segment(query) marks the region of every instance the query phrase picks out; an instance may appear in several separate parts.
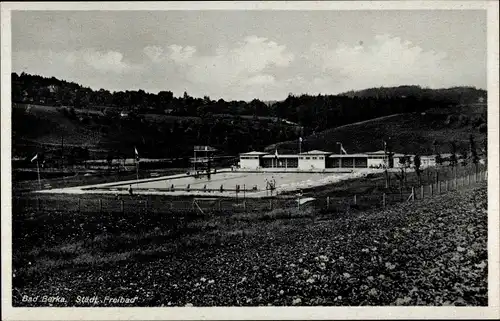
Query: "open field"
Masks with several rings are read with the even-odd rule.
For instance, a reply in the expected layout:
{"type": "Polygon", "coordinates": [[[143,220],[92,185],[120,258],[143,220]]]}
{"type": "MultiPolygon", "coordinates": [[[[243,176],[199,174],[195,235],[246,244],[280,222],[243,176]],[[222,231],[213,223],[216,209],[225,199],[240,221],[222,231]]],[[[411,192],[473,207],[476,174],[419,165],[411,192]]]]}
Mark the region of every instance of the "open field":
{"type": "Polygon", "coordinates": [[[13,209],[13,306],[48,306],[50,303],[22,303],[22,295],[58,295],[66,299],[66,303],[51,303],[55,306],[76,306],[77,296],[98,296],[99,301],[91,306],[113,306],[103,300],[105,296],[137,297],[136,306],[179,306],[336,305],[487,305],[487,208],[486,183],[474,187],[452,192],[415,202],[398,204],[388,208],[342,214],[306,209],[299,211],[276,210],[266,213],[219,214],[206,217],[192,215],[181,217],[174,212],[80,213],[65,209],[40,212],[28,207],[13,209]]]}
{"type": "MultiPolygon", "coordinates": [[[[49,188],[65,188],[86,185],[112,183],[127,180],[131,180],[136,179],[136,172],[135,171],[110,172],[102,171],[86,176],[82,173],[75,173],[68,176],[56,178],[49,178],[42,175],[41,180],[42,186],[44,189],[49,188]]],[[[39,185],[37,179],[32,179],[33,180],[17,181],[13,180],[12,184],[12,189],[14,194],[24,193],[37,190],[39,189],[39,185]]],[[[171,175],[185,172],[185,168],[170,168],[166,169],[159,169],[153,171],[163,175],[171,175]]],[[[149,177],[151,172],[142,170],[139,174],[139,178],[149,177]]],[[[33,173],[33,177],[36,177],[36,173],[33,173]]]]}

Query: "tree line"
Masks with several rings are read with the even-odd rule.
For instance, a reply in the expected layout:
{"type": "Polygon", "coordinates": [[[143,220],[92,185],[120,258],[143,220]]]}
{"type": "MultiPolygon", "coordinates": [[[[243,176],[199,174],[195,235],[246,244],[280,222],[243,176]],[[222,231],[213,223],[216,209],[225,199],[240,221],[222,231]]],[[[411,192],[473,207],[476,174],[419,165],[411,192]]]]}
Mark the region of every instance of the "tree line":
{"type": "Polygon", "coordinates": [[[110,107],[143,113],[169,114],[176,116],[201,116],[226,114],[245,116],[268,117],[286,120],[297,123],[305,128],[316,131],[356,122],[398,113],[416,112],[431,108],[476,101],[486,98],[486,91],[468,87],[459,87],[448,89],[427,89],[416,86],[405,86],[385,88],[375,88],[359,91],[353,91],[338,95],[299,95],[289,94],[285,100],[271,103],[266,103],[258,99],[250,101],[226,101],[222,99],[214,100],[207,96],[200,98],[191,97],[186,91],[181,97],[175,97],[171,91],[161,91],[156,94],[145,92],[144,90],[111,92],[104,89],[96,90],[52,77],[51,78],[23,73],[12,73],[12,102],[27,103],[54,106],[67,106],[79,109],[91,109],[104,111],[106,107],[110,107]]]}
{"type": "MultiPolygon", "coordinates": [[[[80,129],[97,133],[102,139],[98,148],[106,151],[106,155],[92,155],[87,146],[73,151],[66,150],[65,160],[77,163],[89,158],[126,157],[131,154],[132,146],[139,148],[144,158],[191,157],[193,145],[212,145],[223,154],[232,155],[252,150],[262,150],[266,146],[282,141],[295,140],[322,130],[361,121],[394,114],[419,112],[432,108],[446,107],[459,104],[465,100],[474,101],[487,96],[485,91],[468,88],[447,90],[435,90],[423,89],[417,86],[405,86],[390,88],[378,88],[338,95],[299,95],[289,94],[285,100],[269,103],[256,99],[249,101],[237,101],[213,100],[207,96],[200,98],[191,97],[186,91],[181,97],[175,97],[171,91],[161,91],[156,94],[148,93],[143,90],[111,92],[105,89],[93,90],[72,82],[36,75],[12,73],[12,101],[16,103],[52,106],[58,109],[80,129]],[[122,110],[130,112],[128,118],[119,116],[122,110]],[[175,120],[163,121],[162,117],[171,117],[175,120]],[[85,113],[85,111],[101,111],[97,113],[85,113]]],[[[43,124],[36,116],[13,112],[12,126],[13,140],[17,152],[21,141],[27,137],[36,137],[43,124]]],[[[58,127],[49,127],[48,131],[58,133],[58,127]]]]}

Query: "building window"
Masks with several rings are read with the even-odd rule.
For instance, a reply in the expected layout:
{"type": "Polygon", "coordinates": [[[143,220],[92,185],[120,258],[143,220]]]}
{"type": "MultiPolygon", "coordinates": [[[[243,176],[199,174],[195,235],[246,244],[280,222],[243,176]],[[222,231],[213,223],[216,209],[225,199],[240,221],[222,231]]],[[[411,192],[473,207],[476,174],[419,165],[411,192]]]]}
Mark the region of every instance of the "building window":
{"type": "Polygon", "coordinates": [[[307,160],[308,160],[311,158],[309,157],[304,158],[307,160]]]}
{"type": "Polygon", "coordinates": [[[316,160],[318,158],[316,157],[312,157],[313,160],[316,160]]]}

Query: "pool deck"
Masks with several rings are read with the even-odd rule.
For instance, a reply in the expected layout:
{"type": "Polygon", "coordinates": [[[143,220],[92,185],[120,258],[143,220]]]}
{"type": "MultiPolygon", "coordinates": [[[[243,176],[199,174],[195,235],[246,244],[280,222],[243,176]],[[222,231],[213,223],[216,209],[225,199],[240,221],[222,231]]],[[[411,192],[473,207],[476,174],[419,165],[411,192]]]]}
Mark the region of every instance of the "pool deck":
{"type": "MultiPolygon", "coordinates": [[[[184,174],[180,174],[150,178],[98,184],[71,187],[51,189],[36,191],[38,193],[83,194],[116,194],[121,195],[129,193],[128,189],[130,184],[134,194],[145,195],[187,196],[204,197],[239,197],[243,196],[243,190],[238,193],[234,190],[225,190],[221,192],[217,190],[206,191],[202,190],[191,190],[181,189],[172,191],[167,188],[133,188],[137,184],[174,179],[193,177],[193,175],[184,174]]],[[[247,189],[245,192],[245,197],[250,198],[259,198],[273,196],[277,194],[326,185],[338,182],[343,180],[363,177],[372,173],[380,173],[384,171],[380,169],[370,169],[364,168],[354,169],[336,168],[324,170],[298,171],[295,169],[284,169],[278,168],[261,170],[233,169],[228,169],[219,169],[214,175],[221,173],[286,173],[290,174],[299,173],[339,174],[337,175],[326,175],[320,178],[311,180],[304,180],[286,184],[278,185],[272,196],[268,190],[260,190],[254,191],[247,189]]]]}

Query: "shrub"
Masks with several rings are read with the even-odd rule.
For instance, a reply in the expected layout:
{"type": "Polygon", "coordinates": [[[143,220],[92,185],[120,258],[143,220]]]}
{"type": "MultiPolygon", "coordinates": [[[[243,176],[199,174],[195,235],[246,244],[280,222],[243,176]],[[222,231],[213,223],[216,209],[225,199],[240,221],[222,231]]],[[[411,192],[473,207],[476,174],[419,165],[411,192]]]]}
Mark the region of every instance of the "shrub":
{"type": "Polygon", "coordinates": [[[472,125],[475,127],[479,127],[481,125],[486,123],[485,119],[481,116],[477,116],[479,117],[474,117],[472,121],[472,125]]]}
{"type": "Polygon", "coordinates": [[[75,119],[76,117],[76,113],[74,108],[72,107],[71,107],[68,112],[69,117],[75,119]]]}
{"type": "Polygon", "coordinates": [[[458,122],[459,126],[464,127],[462,126],[466,126],[469,122],[469,117],[465,115],[461,114],[458,118],[458,122]]]}

